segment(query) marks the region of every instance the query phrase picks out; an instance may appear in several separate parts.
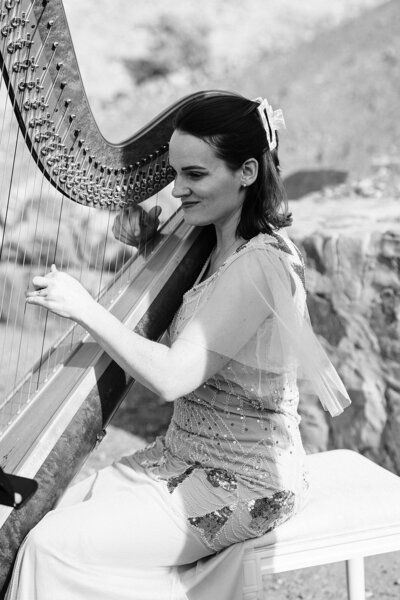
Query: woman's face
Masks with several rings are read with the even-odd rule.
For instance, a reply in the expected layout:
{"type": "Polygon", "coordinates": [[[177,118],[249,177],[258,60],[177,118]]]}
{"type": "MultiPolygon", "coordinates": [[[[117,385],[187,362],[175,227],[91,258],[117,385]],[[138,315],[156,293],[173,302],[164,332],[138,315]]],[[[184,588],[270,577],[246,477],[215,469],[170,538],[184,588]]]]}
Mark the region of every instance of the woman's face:
{"type": "Polygon", "coordinates": [[[222,226],[231,221],[238,223],[244,198],[244,191],[241,187],[242,170],[232,171],[223,160],[217,157],[212,147],[204,141],[194,136],[176,130],[172,136],[169,148],[169,157],[170,163],[176,174],[174,187],[172,192],[173,196],[181,200],[186,222],[192,225],[202,225],[213,224],[217,226],[222,226]]]}

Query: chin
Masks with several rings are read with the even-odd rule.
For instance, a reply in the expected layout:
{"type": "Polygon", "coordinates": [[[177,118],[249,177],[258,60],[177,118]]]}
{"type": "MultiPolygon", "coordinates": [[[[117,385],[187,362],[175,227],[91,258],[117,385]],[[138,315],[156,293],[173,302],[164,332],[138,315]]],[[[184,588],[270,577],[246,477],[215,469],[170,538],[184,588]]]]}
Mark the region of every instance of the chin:
{"type": "Polygon", "coordinates": [[[198,212],[194,210],[188,209],[183,209],[183,216],[186,223],[190,225],[197,226],[203,226],[212,223],[208,220],[202,215],[198,212]]]}
{"type": "Polygon", "coordinates": [[[184,220],[188,225],[197,226],[204,226],[212,224],[214,224],[210,221],[205,219],[200,217],[200,216],[191,215],[184,212],[183,217],[184,215],[184,220]]]}

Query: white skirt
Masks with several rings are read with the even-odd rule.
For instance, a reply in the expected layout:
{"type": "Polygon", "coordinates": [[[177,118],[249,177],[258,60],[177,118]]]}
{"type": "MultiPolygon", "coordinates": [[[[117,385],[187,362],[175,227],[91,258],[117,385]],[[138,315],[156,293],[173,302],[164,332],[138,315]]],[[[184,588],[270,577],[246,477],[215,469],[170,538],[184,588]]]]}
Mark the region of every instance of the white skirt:
{"type": "Polygon", "coordinates": [[[50,512],[29,534],[20,548],[6,600],[181,600],[197,596],[187,596],[188,588],[194,587],[197,568],[183,566],[197,561],[212,552],[187,525],[183,505],[179,507],[179,495],[173,501],[165,486],[125,464],[116,463],[69,489],[58,508],[50,512]]]}

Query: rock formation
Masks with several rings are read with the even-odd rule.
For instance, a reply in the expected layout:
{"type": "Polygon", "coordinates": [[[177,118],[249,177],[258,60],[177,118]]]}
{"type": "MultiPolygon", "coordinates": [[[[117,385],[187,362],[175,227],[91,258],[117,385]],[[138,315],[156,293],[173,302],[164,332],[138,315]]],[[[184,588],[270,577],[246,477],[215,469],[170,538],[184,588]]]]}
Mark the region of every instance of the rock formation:
{"type": "Polygon", "coordinates": [[[314,328],[339,372],[352,399],[352,406],[338,417],[331,419],[318,404],[302,402],[301,409],[303,420],[302,428],[306,447],[310,451],[341,447],[353,448],[400,474],[400,334],[400,210],[398,198],[400,191],[400,169],[384,167],[367,179],[312,194],[290,205],[294,215],[294,224],[289,233],[305,256],[307,268],[306,275],[309,311],[314,328]]]}

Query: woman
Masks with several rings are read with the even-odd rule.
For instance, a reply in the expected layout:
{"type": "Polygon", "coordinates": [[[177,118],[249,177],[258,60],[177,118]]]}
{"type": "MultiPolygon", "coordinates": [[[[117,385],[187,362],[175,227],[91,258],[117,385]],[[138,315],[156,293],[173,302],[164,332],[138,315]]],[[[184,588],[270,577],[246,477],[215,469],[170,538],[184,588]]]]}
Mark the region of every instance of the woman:
{"type": "MultiPolygon", "coordinates": [[[[196,576],[184,590],[177,566],[192,563],[243,540],[262,535],[295,514],[300,507],[307,487],[303,467],[304,454],[298,427],[298,381],[300,377],[335,415],[349,402],[345,390],[307,323],[302,258],[291,241],[276,231],[290,224],[279,174],[276,130],[282,123],[281,111],[273,112],[267,102],[223,93],[192,102],[179,113],[170,143],[170,163],[176,174],[173,195],[181,200],[186,222],[195,225],[215,225],[216,245],[194,287],[187,292],[171,326],[169,347],[147,340],[127,329],[91,297],[77,281],[53,268],[47,276],[34,278],[35,291],[28,294],[27,302],[43,306],[82,325],[129,374],[168,401],[175,401],[173,417],[166,436],[67,492],[63,506],[48,514],[27,538],[21,549],[7,598],[23,600],[186,598],[196,586],[196,576]]],[[[216,597],[209,588],[207,597],[216,597]]]]}

